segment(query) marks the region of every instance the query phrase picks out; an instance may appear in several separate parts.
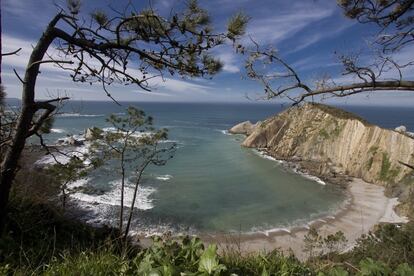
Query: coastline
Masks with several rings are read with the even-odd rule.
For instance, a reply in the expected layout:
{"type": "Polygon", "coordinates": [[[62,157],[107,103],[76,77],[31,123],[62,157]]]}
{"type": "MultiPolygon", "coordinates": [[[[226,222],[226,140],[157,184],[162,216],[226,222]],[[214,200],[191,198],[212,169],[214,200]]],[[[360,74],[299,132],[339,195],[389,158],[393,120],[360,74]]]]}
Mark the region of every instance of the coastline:
{"type": "MultiPolygon", "coordinates": [[[[352,249],[355,245],[357,240],[361,235],[366,234],[373,229],[378,223],[406,223],[409,219],[399,216],[395,213],[394,208],[398,203],[397,198],[387,198],[384,193],[385,187],[369,183],[357,178],[353,178],[348,186],[348,190],[351,197],[351,202],[347,207],[341,210],[334,216],[320,219],[310,223],[310,226],[315,227],[320,235],[324,236],[342,231],[348,241],[345,251],[352,249]]],[[[204,241],[218,243],[222,249],[235,248],[244,253],[258,252],[269,252],[275,249],[279,249],[286,253],[293,252],[295,256],[302,260],[307,259],[307,254],[303,251],[304,245],[304,237],[308,231],[308,227],[297,227],[289,231],[283,230],[268,233],[268,235],[259,232],[249,235],[211,235],[201,237],[204,241]]]]}
{"type": "MultiPolygon", "coordinates": [[[[399,216],[394,212],[394,208],[398,203],[398,198],[387,198],[384,193],[385,187],[368,183],[359,178],[355,178],[350,180],[346,188],[348,195],[348,199],[345,199],[344,204],[338,208],[335,214],[319,218],[311,221],[305,226],[298,226],[287,229],[276,229],[265,231],[260,231],[251,233],[231,234],[211,234],[201,233],[198,235],[205,243],[216,243],[222,249],[236,248],[246,254],[254,252],[269,252],[275,249],[279,249],[286,253],[293,252],[298,259],[305,260],[308,255],[303,251],[304,245],[304,237],[307,233],[310,226],[317,228],[320,235],[324,236],[342,231],[348,241],[345,251],[349,250],[355,245],[356,241],[362,234],[366,234],[375,227],[378,223],[407,223],[407,219],[399,216]]],[[[139,239],[142,247],[151,244],[150,238],[139,234],[135,237],[139,239]]],[[[283,164],[292,169],[293,161],[283,160],[283,164]]],[[[40,156],[40,152],[29,155],[36,158],[40,156]]],[[[302,170],[294,171],[296,173],[303,174],[302,170]]],[[[282,160],[274,160],[282,163],[282,160]]],[[[312,179],[317,183],[316,179],[312,179]]]]}

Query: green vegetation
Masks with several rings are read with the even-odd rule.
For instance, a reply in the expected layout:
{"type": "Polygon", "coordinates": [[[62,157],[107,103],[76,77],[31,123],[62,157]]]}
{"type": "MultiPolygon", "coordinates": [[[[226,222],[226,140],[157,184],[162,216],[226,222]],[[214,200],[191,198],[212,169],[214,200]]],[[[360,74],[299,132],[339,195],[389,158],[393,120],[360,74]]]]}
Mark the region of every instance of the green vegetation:
{"type": "Polygon", "coordinates": [[[341,124],[335,119],[334,118],[335,128],[331,133],[331,136],[334,137],[338,137],[341,132],[343,131],[344,125],[345,124],[341,124]]]}
{"type": "Polygon", "coordinates": [[[346,120],[349,119],[357,120],[367,126],[368,126],[372,125],[364,119],[350,112],[348,112],[342,109],[333,107],[328,105],[317,103],[308,103],[308,104],[321,110],[337,118],[346,120]]]}
{"type": "Polygon", "coordinates": [[[328,133],[325,129],[321,129],[319,132],[319,136],[321,136],[325,139],[328,139],[329,138],[329,134],[328,133]]]}
{"type": "Polygon", "coordinates": [[[344,125],[339,123],[338,119],[332,118],[330,120],[325,123],[326,127],[327,128],[321,129],[320,128],[319,135],[325,139],[334,138],[338,137],[341,132],[342,132],[344,125]]]}
{"type": "Polygon", "coordinates": [[[366,165],[366,169],[369,171],[371,169],[373,162],[373,156],[371,156],[368,160],[366,165]]]}
{"type": "Polygon", "coordinates": [[[376,154],[377,151],[379,147],[377,146],[371,146],[368,152],[374,154],[372,155],[376,154]]]}
{"type": "Polygon", "coordinates": [[[381,169],[379,177],[380,180],[385,181],[393,181],[396,176],[398,175],[399,171],[399,169],[398,168],[392,169],[392,165],[387,154],[388,153],[382,153],[382,160],[381,169]]]}
{"type": "Polygon", "coordinates": [[[219,249],[214,245],[205,245],[196,237],[185,237],[173,239],[169,236],[154,238],[152,245],[148,248],[140,248],[129,240],[125,242],[119,238],[119,231],[109,228],[96,229],[70,218],[70,214],[55,205],[49,200],[32,199],[30,191],[14,190],[7,221],[6,233],[0,240],[0,275],[319,275],[414,275],[414,224],[410,223],[404,226],[382,225],[373,233],[359,238],[356,248],[344,254],[339,254],[346,244],[346,240],[342,232],[322,237],[315,229],[311,229],[305,240],[304,251],[308,253],[309,261],[301,262],[291,254],[284,254],[277,250],[267,253],[242,254],[237,246],[219,249]]]}

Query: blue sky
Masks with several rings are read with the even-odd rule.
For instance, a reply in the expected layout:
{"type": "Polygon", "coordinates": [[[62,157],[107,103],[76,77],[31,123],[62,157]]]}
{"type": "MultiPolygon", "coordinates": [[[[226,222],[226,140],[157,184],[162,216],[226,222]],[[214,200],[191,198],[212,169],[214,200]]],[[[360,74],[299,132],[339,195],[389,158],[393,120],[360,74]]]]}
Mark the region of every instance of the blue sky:
{"type": "MultiPolygon", "coordinates": [[[[341,66],[333,52],[346,53],[357,51],[366,52],[368,43],[378,31],[374,25],[363,25],[344,17],[341,10],[333,0],[211,0],[200,0],[200,5],[210,11],[216,31],[223,31],[229,16],[241,10],[251,17],[246,33],[263,45],[273,45],[284,59],[288,61],[302,76],[306,80],[311,83],[326,73],[339,82],[345,83],[352,80],[341,75],[341,66]]],[[[133,86],[124,87],[120,86],[112,87],[112,93],[119,101],[183,101],[242,102],[253,101],[264,96],[263,89],[258,83],[244,78],[244,57],[235,54],[228,44],[214,50],[214,54],[224,62],[224,70],[212,79],[184,79],[167,77],[164,82],[160,79],[154,82],[152,92],[144,92],[133,86]]],[[[65,5],[65,1],[55,0],[2,0],[3,52],[11,51],[17,48],[23,48],[19,56],[3,57],[2,76],[9,97],[20,97],[21,85],[13,72],[14,68],[22,76],[32,47],[40,36],[47,23],[57,11],[55,3],[65,5]]],[[[38,98],[46,98],[53,95],[66,94],[77,100],[108,100],[100,87],[74,83],[69,80],[68,73],[47,64],[42,65],[36,92],[38,98]]],[[[337,103],[391,105],[414,105],[414,93],[406,92],[371,92],[371,93],[333,101],[337,103]]],[[[82,13],[87,14],[94,9],[108,9],[108,5],[119,8],[126,4],[128,0],[83,0],[82,13]]],[[[153,0],[151,5],[162,14],[166,14],[172,9],[178,9],[185,2],[181,0],[153,0]]],[[[400,60],[410,58],[414,51],[414,47],[407,47],[399,55],[400,60]]],[[[137,6],[142,7],[148,5],[148,1],[136,0],[137,6]]],[[[406,72],[411,80],[414,70],[410,70],[406,72]]]]}

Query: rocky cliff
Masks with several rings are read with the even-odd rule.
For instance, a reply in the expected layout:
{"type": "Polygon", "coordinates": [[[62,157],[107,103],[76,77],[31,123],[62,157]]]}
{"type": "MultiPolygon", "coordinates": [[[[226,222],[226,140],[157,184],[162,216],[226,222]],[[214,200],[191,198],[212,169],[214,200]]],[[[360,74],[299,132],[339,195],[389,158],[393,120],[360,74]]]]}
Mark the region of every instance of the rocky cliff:
{"type": "Polygon", "coordinates": [[[256,125],[252,131],[243,142],[243,146],[263,149],[274,158],[296,161],[312,173],[329,178],[344,175],[361,178],[368,182],[396,187],[395,183],[413,183],[412,170],[399,162],[414,164],[414,139],[407,134],[389,129],[384,129],[369,123],[355,115],[340,109],[320,104],[312,104],[308,103],[298,107],[293,107],[256,125]]]}

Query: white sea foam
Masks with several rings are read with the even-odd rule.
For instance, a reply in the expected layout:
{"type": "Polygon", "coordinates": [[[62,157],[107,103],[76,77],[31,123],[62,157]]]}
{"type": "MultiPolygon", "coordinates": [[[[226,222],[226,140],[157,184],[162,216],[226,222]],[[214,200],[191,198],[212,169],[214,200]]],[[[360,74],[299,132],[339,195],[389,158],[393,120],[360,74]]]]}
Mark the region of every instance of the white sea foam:
{"type": "Polygon", "coordinates": [[[253,152],[260,156],[260,157],[273,161],[277,162],[281,164],[285,163],[285,161],[281,160],[279,160],[269,155],[267,155],[264,151],[256,150],[254,148],[253,152]]]}
{"type": "MultiPolygon", "coordinates": [[[[56,164],[58,163],[65,164],[69,162],[71,157],[77,157],[81,159],[84,159],[83,162],[85,165],[89,165],[92,162],[88,159],[83,157],[90,152],[90,143],[84,141],[84,145],[75,147],[69,147],[61,150],[61,152],[55,152],[51,154],[46,155],[39,159],[35,162],[35,165],[40,166],[46,166],[56,164]]],[[[74,138],[77,140],[79,139],[74,138]]]]}
{"type": "Polygon", "coordinates": [[[63,133],[66,131],[64,129],[54,128],[52,128],[51,131],[53,133],[63,133]]]}
{"type": "Polygon", "coordinates": [[[172,177],[173,176],[167,174],[165,175],[156,176],[156,179],[163,181],[167,181],[171,179],[172,177]]]}
{"type": "Polygon", "coordinates": [[[227,131],[229,130],[223,130],[219,129],[216,131],[218,131],[225,135],[232,135],[227,131]]]}
{"type": "Polygon", "coordinates": [[[303,174],[305,177],[318,183],[322,185],[326,185],[326,182],[325,182],[319,178],[318,177],[307,174],[303,174]]]}
{"type": "Polygon", "coordinates": [[[62,117],[102,117],[105,115],[103,114],[89,114],[73,113],[60,113],[62,114],[58,114],[55,116],[62,117]]]}
{"type": "Polygon", "coordinates": [[[304,172],[302,172],[295,168],[296,169],[293,169],[295,173],[297,173],[310,180],[317,182],[317,183],[322,185],[326,185],[326,182],[325,182],[321,179],[317,177],[304,172]]]}
{"type": "MultiPolygon", "coordinates": [[[[326,185],[326,182],[325,182],[321,179],[315,176],[311,175],[307,173],[302,172],[295,168],[293,168],[293,171],[298,174],[299,174],[308,179],[316,182],[319,183],[317,184],[326,185]]],[[[279,163],[285,163],[285,161],[281,160],[279,160],[271,156],[267,155],[264,151],[254,150],[252,150],[260,156],[266,159],[278,162],[279,163]]]]}
{"type": "MultiPolygon", "coordinates": [[[[117,180],[109,183],[112,187],[110,191],[97,195],[92,194],[88,194],[81,192],[77,192],[70,195],[71,198],[75,199],[84,203],[88,203],[90,207],[91,206],[100,206],[95,208],[101,209],[101,205],[108,206],[120,206],[121,184],[121,180],[117,180]]],[[[139,186],[137,191],[137,195],[135,203],[135,208],[143,210],[148,210],[154,208],[153,201],[149,196],[157,190],[151,187],[145,187],[139,186]]],[[[125,183],[124,198],[124,206],[130,206],[133,200],[134,187],[128,181],[125,183]]],[[[70,188],[85,186],[90,180],[86,179],[82,179],[84,180],[77,181],[70,184],[70,188]]]]}
{"type": "MultiPolygon", "coordinates": [[[[152,135],[154,133],[150,132],[136,132],[129,136],[139,138],[152,135]]],[[[106,127],[101,129],[105,132],[114,133],[119,133],[126,134],[126,132],[121,131],[113,127],[106,127]]]]}

